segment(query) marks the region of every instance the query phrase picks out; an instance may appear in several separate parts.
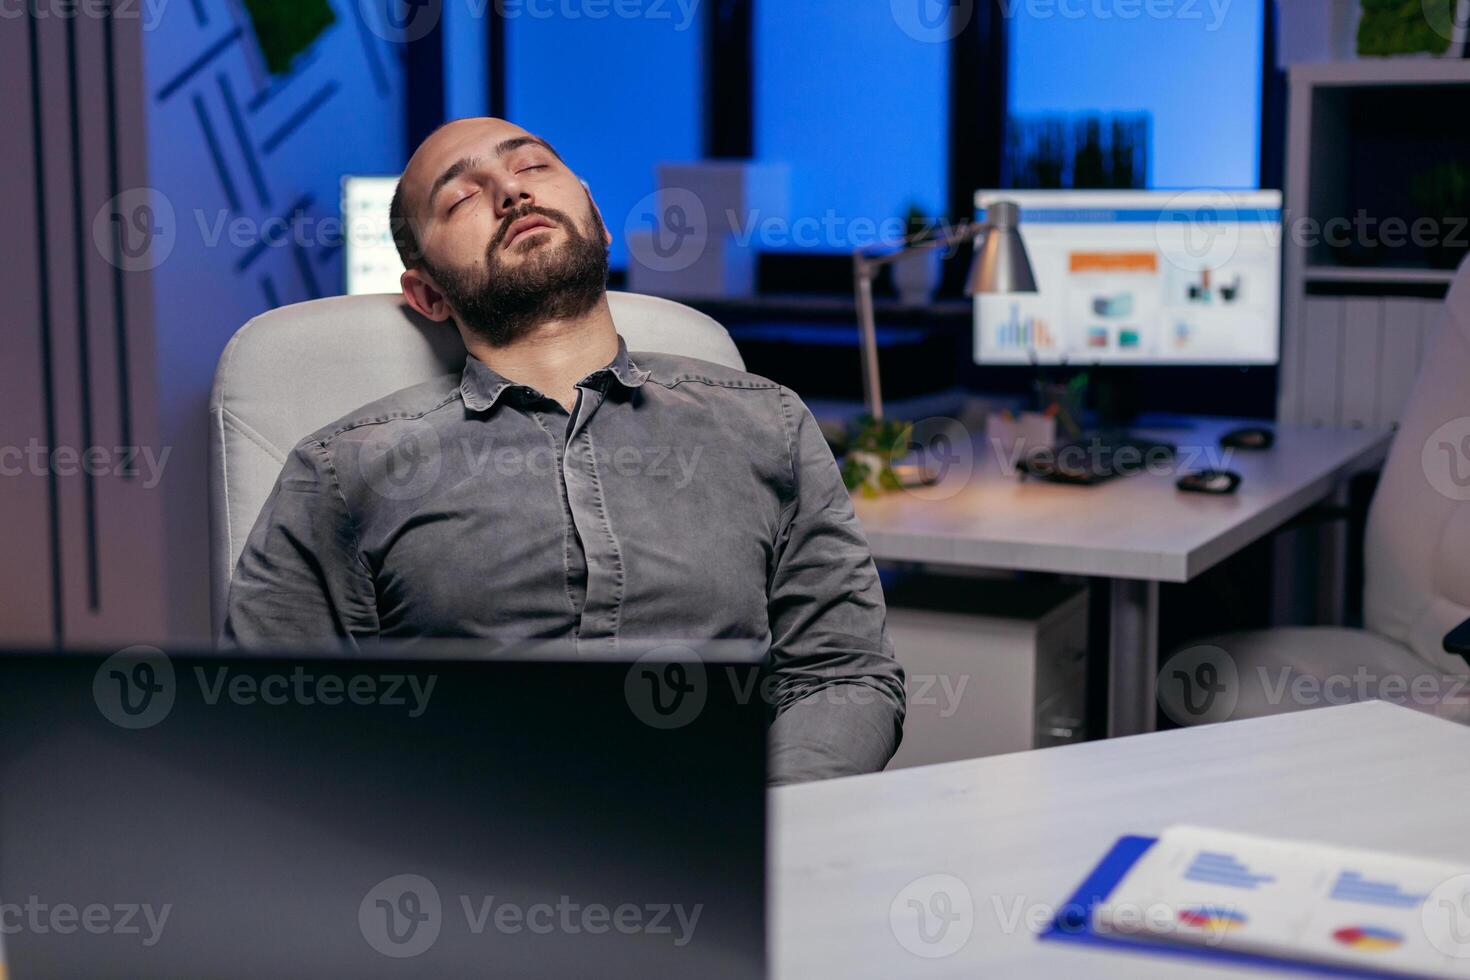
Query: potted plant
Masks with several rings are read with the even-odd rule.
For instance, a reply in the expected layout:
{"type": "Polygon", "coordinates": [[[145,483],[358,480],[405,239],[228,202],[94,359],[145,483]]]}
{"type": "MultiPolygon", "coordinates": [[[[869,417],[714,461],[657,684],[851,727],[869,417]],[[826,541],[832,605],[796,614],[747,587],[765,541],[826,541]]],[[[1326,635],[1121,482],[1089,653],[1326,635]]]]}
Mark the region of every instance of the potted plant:
{"type": "Polygon", "coordinates": [[[893,468],[894,463],[909,453],[912,433],[912,423],[892,420],[877,420],[865,415],[859,419],[856,431],[847,442],[842,468],[844,482],[849,491],[859,491],[863,496],[874,497],[886,490],[899,489],[901,484],[893,468]]]}
{"type": "MultiPolygon", "coordinates": [[[[929,303],[940,282],[942,257],[940,248],[929,248],[911,252],[900,257],[890,266],[893,283],[901,302],[908,306],[923,306],[929,303]]],[[[936,230],[936,223],[915,203],[911,203],[906,212],[903,245],[907,246],[926,240],[936,230]]]]}
{"type": "Polygon", "coordinates": [[[1465,0],[1423,0],[1411,4],[1396,0],[1361,0],[1361,13],[1356,34],[1358,55],[1384,57],[1418,55],[1459,58],[1464,48],[1467,7],[1465,0]]]}

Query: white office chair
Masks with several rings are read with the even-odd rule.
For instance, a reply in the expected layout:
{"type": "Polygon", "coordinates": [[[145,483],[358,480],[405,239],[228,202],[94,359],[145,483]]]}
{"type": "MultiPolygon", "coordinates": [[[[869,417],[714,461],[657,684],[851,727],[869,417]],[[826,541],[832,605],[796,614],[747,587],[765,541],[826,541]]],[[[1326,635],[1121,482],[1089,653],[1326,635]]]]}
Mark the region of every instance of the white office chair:
{"type": "MultiPolygon", "coordinates": [[[[1236,718],[1274,714],[1311,706],[1292,696],[1290,684],[1307,677],[1311,703],[1380,695],[1377,684],[1387,678],[1438,678],[1466,673],[1466,660],[1447,651],[1446,645],[1464,645],[1462,625],[1470,616],[1470,471],[1470,427],[1470,261],[1468,257],[1453,279],[1437,331],[1414,384],[1369,511],[1365,545],[1364,628],[1298,627],[1226,633],[1204,638],[1188,645],[1217,647],[1227,653],[1238,674],[1239,698],[1230,716],[1236,718]],[[1368,683],[1351,680],[1361,666],[1368,683]],[[1336,677],[1331,688],[1314,686],[1336,677]],[[1458,640],[1446,640],[1453,630],[1458,640]]],[[[1441,705],[1435,712],[1470,723],[1470,706],[1441,705]]],[[[1410,693],[1382,688],[1382,697],[1396,700],[1410,693]]],[[[1161,683],[1161,697],[1171,697],[1168,683],[1161,683]]]]}
{"type": "MultiPolygon", "coordinates": [[[[305,435],[362,405],[397,390],[462,369],[466,353],[454,325],[431,323],[411,311],[396,294],[335,297],[283,307],[252,319],[237,332],[224,351],[217,367],[210,405],[211,604],[215,631],[221,629],[229,584],[242,547],[281,470],[288,452],[305,435]]],[[[610,292],[608,296],[613,319],[631,351],[647,350],[690,356],[743,370],[744,362],[724,328],[711,318],[682,304],[646,295],[610,292]]]]}

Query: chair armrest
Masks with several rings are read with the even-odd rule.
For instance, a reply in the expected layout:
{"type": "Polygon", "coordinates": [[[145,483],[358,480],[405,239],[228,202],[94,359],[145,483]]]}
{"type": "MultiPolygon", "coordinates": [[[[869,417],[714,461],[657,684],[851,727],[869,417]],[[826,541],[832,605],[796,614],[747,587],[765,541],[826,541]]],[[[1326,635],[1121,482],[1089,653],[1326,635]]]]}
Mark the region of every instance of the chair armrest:
{"type": "Polygon", "coordinates": [[[1470,619],[1467,619],[1448,633],[1443,640],[1443,646],[1446,652],[1458,655],[1466,659],[1470,664],[1470,619]]]}

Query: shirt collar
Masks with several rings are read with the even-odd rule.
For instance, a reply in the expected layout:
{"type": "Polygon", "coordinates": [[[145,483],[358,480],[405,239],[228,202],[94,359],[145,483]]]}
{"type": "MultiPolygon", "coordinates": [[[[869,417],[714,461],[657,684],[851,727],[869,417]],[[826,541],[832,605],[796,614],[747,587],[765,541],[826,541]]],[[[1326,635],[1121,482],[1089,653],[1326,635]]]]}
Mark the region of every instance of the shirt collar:
{"type": "MultiPolygon", "coordinates": [[[[535,391],[528,386],[515,383],[504,377],[473,355],[468,355],[462,375],[460,389],[465,405],[473,411],[487,411],[495,405],[503,393],[512,389],[535,391]]],[[[637,366],[628,353],[624,339],[619,334],[617,355],[608,364],[594,371],[578,382],[578,386],[600,383],[602,378],[611,377],[628,389],[641,387],[649,376],[649,372],[637,366]]]]}

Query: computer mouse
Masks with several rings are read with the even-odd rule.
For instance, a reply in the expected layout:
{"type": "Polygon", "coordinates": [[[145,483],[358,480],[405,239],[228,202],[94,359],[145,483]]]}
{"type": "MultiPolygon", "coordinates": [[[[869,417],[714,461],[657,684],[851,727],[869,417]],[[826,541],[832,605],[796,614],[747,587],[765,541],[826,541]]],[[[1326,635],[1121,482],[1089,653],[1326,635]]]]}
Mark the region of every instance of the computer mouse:
{"type": "Polygon", "coordinates": [[[1242,427],[1224,433],[1220,438],[1221,447],[1252,450],[1262,450],[1271,448],[1274,442],[1274,432],[1270,429],[1262,427],[1242,427]]]}
{"type": "Polygon", "coordinates": [[[1234,492],[1240,484],[1242,479],[1239,473],[1227,470],[1207,469],[1182,476],[1176,483],[1177,488],[1183,491],[1217,494],[1228,494],[1234,492]]]}

